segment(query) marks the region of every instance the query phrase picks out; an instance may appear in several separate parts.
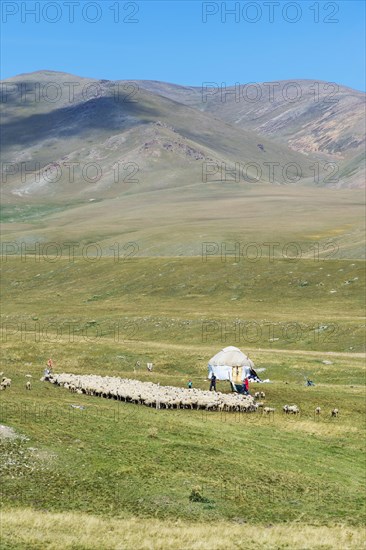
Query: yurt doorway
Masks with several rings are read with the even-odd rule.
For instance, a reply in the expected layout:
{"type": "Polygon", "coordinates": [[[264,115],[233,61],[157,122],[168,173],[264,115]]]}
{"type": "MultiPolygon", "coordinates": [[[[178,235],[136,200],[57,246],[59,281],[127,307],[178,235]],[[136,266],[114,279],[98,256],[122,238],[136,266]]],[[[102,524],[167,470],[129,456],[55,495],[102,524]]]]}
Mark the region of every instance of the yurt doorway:
{"type": "Polygon", "coordinates": [[[242,376],[243,370],[241,366],[235,366],[233,367],[232,368],[232,379],[235,384],[241,384],[242,382],[242,376]]]}

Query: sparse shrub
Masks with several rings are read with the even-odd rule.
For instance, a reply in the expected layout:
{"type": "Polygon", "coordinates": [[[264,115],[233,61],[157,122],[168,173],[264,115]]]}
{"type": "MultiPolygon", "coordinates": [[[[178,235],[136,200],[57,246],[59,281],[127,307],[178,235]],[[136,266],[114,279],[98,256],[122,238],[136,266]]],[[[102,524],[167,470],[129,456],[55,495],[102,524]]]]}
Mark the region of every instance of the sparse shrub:
{"type": "Polygon", "coordinates": [[[201,487],[199,486],[195,486],[197,487],[193,487],[190,495],[189,498],[190,501],[195,502],[209,503],[210,502],[209,499],[203,496],[201,491],[202,491],[201,487]]]}
{"type": "Polygon", "coordinates": [[[151,438],[157,438],[158,436],[158,431],[156,427],[150,427],[148,431],[148,437],[151,438]]]}

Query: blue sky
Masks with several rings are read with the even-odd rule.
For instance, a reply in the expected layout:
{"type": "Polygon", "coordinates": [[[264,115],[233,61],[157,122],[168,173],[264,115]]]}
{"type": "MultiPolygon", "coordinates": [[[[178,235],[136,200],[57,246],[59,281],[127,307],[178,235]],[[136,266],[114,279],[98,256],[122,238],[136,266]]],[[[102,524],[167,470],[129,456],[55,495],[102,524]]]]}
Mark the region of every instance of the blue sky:
{"type": "Polygon", "coordinates": [[[44,69],[56,70],[89,77],[112,79],[149,79],[199,86],[204,82],[247,83],[302,78],[335,82],[365,91],[365,4],[362,0],[330,2],[299,0],[295,2],[280,1],[202,2],[198,0],[166,1],[81,0],[31,1],[2,1],[1,78],[9,78],[17,74],[44,69]],[[228,12],[237,8],[235,15],[228,12]]]}

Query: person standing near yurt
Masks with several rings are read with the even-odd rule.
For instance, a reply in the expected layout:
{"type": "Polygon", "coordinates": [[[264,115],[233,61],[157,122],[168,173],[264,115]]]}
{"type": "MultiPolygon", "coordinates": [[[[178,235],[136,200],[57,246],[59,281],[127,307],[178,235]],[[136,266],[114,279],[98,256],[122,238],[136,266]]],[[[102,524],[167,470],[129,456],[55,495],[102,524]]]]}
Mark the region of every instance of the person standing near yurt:
{"type": "Polygon", "coordinates": [[[217,391],[216,388],[216,379],[217,381],[215,374],[212,373],[210,385],[210,392],[213,388],[215,392],[217,391]]]}
{"type": "Polygon", "coordinates": [[[249,393],[249,382],[248,377],[246,377],[243,382],[244,390],[245,395],[248,395],[249,393]]]}

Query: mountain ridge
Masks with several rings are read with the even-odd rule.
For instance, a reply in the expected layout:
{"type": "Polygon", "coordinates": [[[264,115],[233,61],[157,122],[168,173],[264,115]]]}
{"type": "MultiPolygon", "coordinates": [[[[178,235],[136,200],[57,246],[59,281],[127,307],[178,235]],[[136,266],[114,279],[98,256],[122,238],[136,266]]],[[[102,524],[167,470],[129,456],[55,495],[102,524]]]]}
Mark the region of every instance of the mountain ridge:
{"type": "MultiPolygon", "coordinates": [[[[157,81],[135,80],[97,80],[55,71],[39,71],[6,79],[3,84],[22,84],[26,90],[26,83],[37,83],[52,89],[52,85],[62,91],[59,107],[74,105],[109,96],[119,97],[121,102],[135,102],[135,98],[143,91],[174,102],[177,109],[183,105],[212,117],[216,122],[220,120],[225,124],[252,134],[252,139],[266,139],[306,156],[313,155],[318,156],[314,161],[322,160],[336,163],[338,172],[344,179],[338,186],[363,187],[365,178],[365,94],[337,84],[306,79],[268,83],[253,83],[213,90],[200,87],[185,86],[157,81]],[[272,96],[254,102],[243,99],[244,86],[252,86],[272,96]],[[300,90],[300,99],[295,101],[287,100],[290,89],[300,90]],[[47,82],[48,77],[54,78],[51,82],[47,82]],[[72,93],[72,102],[67,100],[72,93]],[[201,96],[206,93],[205,100],[201,96]],[[68,87],[62,90],[61,86],[68,87]]],[[[50,112],[52,105],[52,101],[44,101],[43,112],[50,112]]],[[[10,93],[8,97],[11,104],[16,94],[10,93]]],[[[15,106],[21,107],[18,96],[18,101],[15,106]]],[[[9,112],[2,116],[11,116],[9,112]]]]}

